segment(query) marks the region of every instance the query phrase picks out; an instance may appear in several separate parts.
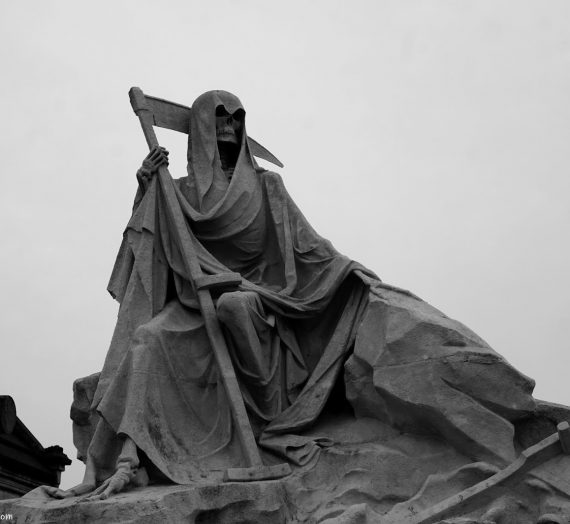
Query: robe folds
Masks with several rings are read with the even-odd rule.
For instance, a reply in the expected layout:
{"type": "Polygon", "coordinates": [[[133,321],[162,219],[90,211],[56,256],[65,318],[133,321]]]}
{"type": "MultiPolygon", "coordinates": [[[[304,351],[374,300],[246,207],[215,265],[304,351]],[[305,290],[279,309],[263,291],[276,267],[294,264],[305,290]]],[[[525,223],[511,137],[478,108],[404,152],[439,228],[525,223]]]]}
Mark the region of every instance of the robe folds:
{"type": "MultiPolygon", "coordinates": [[[[394,324],[383,326],[371,341],[367,334],[392,318],[388,312],[403,309],[423,325],[446,326],[438,330],[416,330],[410,340],[419,353],[444,345],[449,333],[460,334],[463,346],[477,346],[477,352],[499,358],[479,337],[426,304],[408,294],[400,301],[401,292],[382,285],[374,273],[343,255],[314,231],[288,194],[279,175],[258,167],[249,150],[244,123],[238,160],[230,181],[222,170],[215,135],[215,110],[222,105],[230,115],[242,107],[237,98],[219,90],[202,95],[193,105],[188,154],[188,176],[173,182],[178,204],[194,236],[201,267],[206,275],[236,271],[244,278],[236,292],[213,295],[255,437],[269,462],[276,456],[297,465],[309,464],[330,441],[312,431],[359,338],[359,354],[390,353],[390,403],[383,403],[380,419],[397,422],[401,405],[407,406],[413,382],[398,390],[399,376],[406,380],[407,368],[398,365],[409,357],[407,349],[390,347],[394,324]],[[244,350],[244,340],[255,340],[244,350]]],[[[109,291],[120,303],[117,323],[92,405],[101,417],[88,449],[100,481],[113,474],[123,435],[130,437],[149,460],[168,480],[185,485],[230,467],[244,466],[227,398],[169,216],[161,185],[154,178],[148,187],[139,190],[109,284],[109,291]]],[[[459,420],[466,425],[459,395],[458,410],[439,402],[437,393],[430,401],[430,410],[438,415],[433,429],[443,434],[459,420]]],[[[523,414],[532,410],[531,382],[513,370],[515,407],[510,411],[523,414]]],[[[421,411],[421,396],[415,396],[416,408],[421,411]]],[[[506,442],[513,435],[504,431],[506,442]]]]}
{"type": "MultiPolygon", "coordinates": [[[[238,444],[234,442],[230,409],[203,323],[167,223],[160,187],[153,182],[138,205],[129,225],[109,288],[121,303],[118,322],[101,376],[95,400],[99,413],[115,433],[128,435],[161,471],[175,482],[185,483],[212,469],[243,465],[238,444]]],[[[305,463],[315,455],[321,442],[293,435],[316,420],[342,367],[366,303],[368,286],[354,274],[356,270],[374,276],[360,265],[337,253],[330,243],[316,234],[287,194],[280,177],[274,173],[257,171],[255,175],[263,191],[264,208],[259,211],[264,222],[251,221],[243,236],[236,234],[235,250],[245,253],[241,261],[234,251],[223,266],[205,250],[200,252],[202,266],[213,271],[239,271],[245,279],[239,290],[256,294],[265,317],[259,321],[270,325],[263,349],[272,353],[275,403],[268,407],[257,402],[256,389],[265,378],[232,357],[240,384],[250,383],[242,391],[254,430],[271,443],[269,447],[281,451],[294,462],[305,463]],[[249,260],[255,235],[273,234],[273,245],[265,240],[259,244],[259,260],[249,260]],[[271,423],[288,428],[288,433],[280,438],[271,432],[271,423]]],[[[224,244],[230,243],[233,237],[225,237],[224,244]]],[[[178,198],[185,198],[181,189],[178,198]]]]}

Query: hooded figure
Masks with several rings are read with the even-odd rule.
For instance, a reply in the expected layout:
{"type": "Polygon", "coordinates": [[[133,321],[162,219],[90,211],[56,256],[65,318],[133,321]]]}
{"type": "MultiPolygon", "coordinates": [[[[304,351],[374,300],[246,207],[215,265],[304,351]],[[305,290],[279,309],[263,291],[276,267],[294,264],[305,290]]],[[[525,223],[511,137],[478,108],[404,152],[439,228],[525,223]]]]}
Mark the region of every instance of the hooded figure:
{"type": "MultiPolygon", "coordinates": [[[[405,291],[382,284],[372,272],[337,252],[331,244],[315,232],[293,202],[278,175],[258,167],[249,149],[245,125],[245,111],[238,98],[224,91],[211,91],[200,96],[192,105],[188,150],[188,176],[175,181],[178,203],[196,239],[199,260],[205,274],[237,272],[244,278],[238,290],[213,296],[251,423],[266,462],[277,456],[299,466],[317,458],[320,447],[330,444],[325,435],[315,436],[314,426],[345,366],[346,391],[356,413],[379,418],[404,429],[427,428],[446,437],[458,447],[483,452],[492,450],[506,460],[514,453],[512,421],[533,410],[532,382],[514,370],[474,333],[405,291]],[[215,120],[222,114],[239,121],[233,170],[224,169],[215,120]],[[490,363],[509,372],[508,409],[501,406],[502,399],[487,399],[490,390],[479,371],[490,363]],[[425,365],[438,363],[437,378],[426,385],[425,365]],[[367,369],[369,383],[360,384],[358,370],[367,369]]],[[[125,452],[125,439],[133,443],[141,460],[156,474],[181,485],[216,475],[229,467],[243,466],[240,445],[236,440],[230,408],[177,241],[173,234],[161,187],[155,177],[138,192],[108,289],[120,303],[118,321],[92,403],[100,418],[87,452],[87,464],[97,484],[113,475],[125,452]]]]}

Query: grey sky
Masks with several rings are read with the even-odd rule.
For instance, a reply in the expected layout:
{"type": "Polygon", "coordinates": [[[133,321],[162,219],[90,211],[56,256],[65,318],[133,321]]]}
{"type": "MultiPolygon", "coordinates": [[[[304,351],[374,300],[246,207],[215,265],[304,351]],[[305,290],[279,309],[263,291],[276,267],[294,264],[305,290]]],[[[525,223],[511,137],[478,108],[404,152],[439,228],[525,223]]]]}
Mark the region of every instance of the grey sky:
{"type": "MultiPolygon", "coordinates": [[[[255,1],[79,2],[73,1],[3,2],[0,20],[1,95],[3,103],[1,220],[4,227],[0,303],[3,356],[2,393],[14,396],[20,418],[44,445],[61,444],[70,457],[75,457],[68,416],[73,379],[100,370],[113,329],[118,307],[105,290],[136,188],[135,172],[147,150],[126,93],[135,84],[148,93],[189,105],[206,89],[226,89],[238,95],[246,107],[248,132],[286,163],[282,173],[288,189],[313,226],[342,252],[370,267],[386,282],[408,288],[452,317],[466,323],[523,372],[537,379],[536,397],[569,404],[570,264],[570,102],[570,3],[563,1],[354,1],[255,1]]],[[[185,137],[163,132],[159,136],[171,151],[171,171],[176,177],[185,175],[185,137]]],[[[64,476],[63,487],[79,482],[83,468],[76,465],[64,476]]]]}

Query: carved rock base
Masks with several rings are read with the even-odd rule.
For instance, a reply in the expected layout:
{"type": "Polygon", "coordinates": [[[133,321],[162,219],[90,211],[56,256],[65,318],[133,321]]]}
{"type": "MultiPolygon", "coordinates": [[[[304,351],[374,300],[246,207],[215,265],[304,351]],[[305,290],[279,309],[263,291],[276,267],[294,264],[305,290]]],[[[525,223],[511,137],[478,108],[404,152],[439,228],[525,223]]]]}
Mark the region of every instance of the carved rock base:
{"type": "MultiPolygon", "coordinates": [[[[48,499],[38,489],[23,498],[0,502],[0,513],[12,513],[16,522],[37,523],[94,522],[144,523],[167,522],[177,523],[246,524],[316,523],[337,524],[404,524],[407,506],[427,507],[491,475],[497,468],[481,463],[475,464],[446,444],[434,438],[403,434],[374,419],[356,419],[348,414],[338,414],[319,424],[319,432],[324,432],[336,442],[334,446],[323,449],[318,462],[283,479],[263,482],[154,486],[133,489],[104,501],[82,502],[72,499],[56,501],[48,499]]],[[[543,481],[530,477],[514,488],[495,493],[490,502],[466,515],[453,515],[441,522],[457,523],[498,522],[524,524],[536,524],[541,516],[549,514],[566,523],[570,514],[570,497],[553,488],[543,481]]],[[[551,469],[558,475],[567,470],[561,458],[551,469]]]]}

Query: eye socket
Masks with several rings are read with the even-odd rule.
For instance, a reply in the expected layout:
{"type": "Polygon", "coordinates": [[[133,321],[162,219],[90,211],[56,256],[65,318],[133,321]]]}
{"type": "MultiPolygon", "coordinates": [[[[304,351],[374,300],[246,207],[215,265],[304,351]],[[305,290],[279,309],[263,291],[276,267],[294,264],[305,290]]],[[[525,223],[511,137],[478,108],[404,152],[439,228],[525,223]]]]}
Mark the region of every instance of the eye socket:
{"type": "Polygon", "coordinates": [[[239,109],[235,111],[232,116],[234,120],[241,122],[243,122],[243,121],[245,117],[245,112],[243,109],[239,109]]]}
{"type": "Polygon", "coordinates": [[[224,106],[221,105],[216,107],[216,117],[218,117],[229,116],[229,112],[226,110],[224,106]]]}

